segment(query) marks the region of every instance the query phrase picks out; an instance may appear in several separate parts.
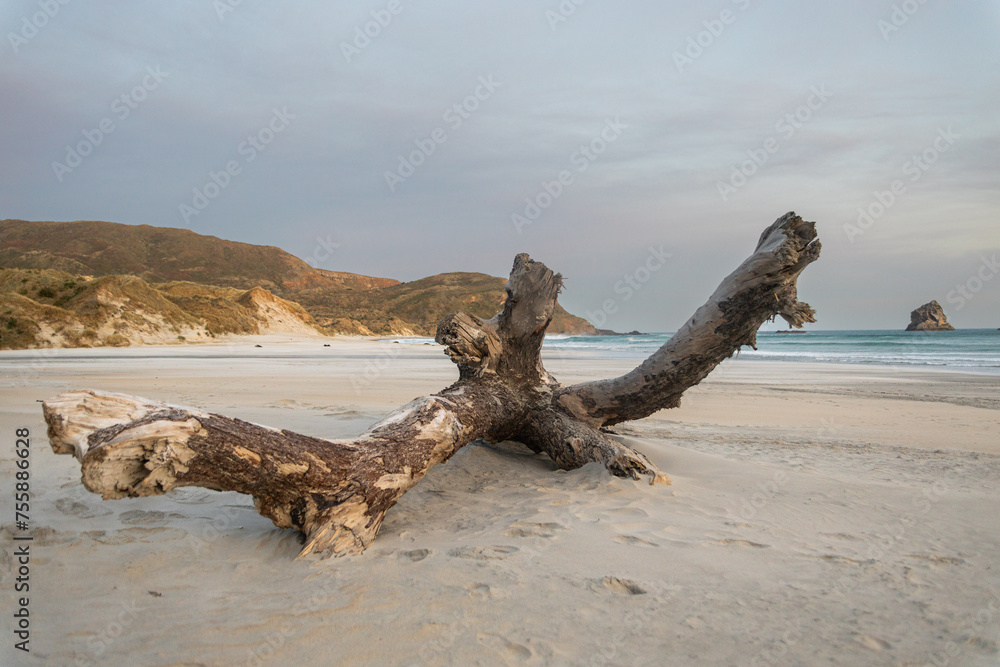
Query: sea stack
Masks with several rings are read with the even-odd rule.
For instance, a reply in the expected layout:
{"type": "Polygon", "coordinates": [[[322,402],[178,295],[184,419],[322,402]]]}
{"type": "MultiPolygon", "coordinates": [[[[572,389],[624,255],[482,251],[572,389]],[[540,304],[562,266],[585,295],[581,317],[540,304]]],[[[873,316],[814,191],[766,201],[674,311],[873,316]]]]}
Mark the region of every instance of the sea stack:
{"type": "Polygon", "coordinates": [[[910,324],[906,327],[906,331],[943,331],[954,330],[954,327],[948,322],[941,306],[936,300],[934,300],[912,311],[910,324]]]}

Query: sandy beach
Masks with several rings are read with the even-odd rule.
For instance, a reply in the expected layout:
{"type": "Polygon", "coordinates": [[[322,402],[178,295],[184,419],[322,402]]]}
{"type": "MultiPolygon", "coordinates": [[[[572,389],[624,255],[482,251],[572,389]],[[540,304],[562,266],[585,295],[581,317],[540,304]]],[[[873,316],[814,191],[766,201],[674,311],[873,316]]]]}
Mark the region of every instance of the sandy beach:
{"type": "MultiPolygon", "coordinates": [[[[297,560],[299,537],[256,514],[249,496],[188,487],[162,497],[105,502],[81,486],[78,461],[51,453],[39,402],[67,390],[89,388],[128,393],[327,438],[354,437],[392,408],[449,385],[458,375],[439,347],[356,339],[269,336],[240,338],[209,345],[2,352],[0,356],[0,449],[3,627],[2,664],[91,665],[564,665],[1000,665],[1000,376],[868,366],[729,360],[684,396],[683,406],[614,429],[673,478],[672,487],[615,478],[595,464],[567,473],[515,443],[474,443],[434,469],[389,512],[374,545],[364,555],[325,560],[297,560]],[[31,656],[14,650],[11,612],[15,608],[14,439],[16,428],[31,430],[31,656]]],[[[564,352],[543,357],[550,372],[566,384],[621,374],[637,362],[564,352]]]]}

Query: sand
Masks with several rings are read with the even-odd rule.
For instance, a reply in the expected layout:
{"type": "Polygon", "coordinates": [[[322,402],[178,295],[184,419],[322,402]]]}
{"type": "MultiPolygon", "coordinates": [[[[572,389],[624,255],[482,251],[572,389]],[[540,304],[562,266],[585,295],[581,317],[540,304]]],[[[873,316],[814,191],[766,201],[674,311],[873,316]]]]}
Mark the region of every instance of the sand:
{"type": "MultiPolygon", "coordinates": [[[[998,665],[1000,653],[1000,377],[871,367],[730,360],[685,396],[684,406],[616,429],[673,478],[670,488],[617,479],[595,465],[565,473],[515,443],[470,445],[435,469],[388,514],[377,541],[363,556],[297,562],[298,536],[255,514],[250,497],[187,487],[164,497],[105,502],[81,487],[78,462],[48,449],[39,401],[68,389],[93,388],[134,394],[325,437],[350,437],[407,400],[442,388],[458,375],[439,348],[360,340],[268,336],[199,346],[0,353],[0,480],[3,665],[405,665],[604,664],[699,665],[998,665]],[[12,649],[14,430],[31,430],[31,655],[12,649]]],[[[635,364],[579,354],[547,355],[547,368],[564,383],[611,376],[635,364]]]]}

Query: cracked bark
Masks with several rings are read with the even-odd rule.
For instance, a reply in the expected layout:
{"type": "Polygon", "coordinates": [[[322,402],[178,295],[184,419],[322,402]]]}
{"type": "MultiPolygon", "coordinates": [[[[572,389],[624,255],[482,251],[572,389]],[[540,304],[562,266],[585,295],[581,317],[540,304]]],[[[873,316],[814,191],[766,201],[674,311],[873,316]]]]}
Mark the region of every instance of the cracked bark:
{"type": "Polygon", "coordinates": [[[459,381],[441,392],[415,400],[395,410],[354,440],[326,440],[130,396],[85,390],[63,394],[42,404],[51,445],[56,453],[73,454],[81,461],[83,485],[106,499],[158,495],[184,485],[251,494],[259,512],[280,527],[297,529],[306,536],[300,556],[360,553],[373,542],[386,512],[433,467],[473,440],[518,440],[568,470],[598,461],[614,475],[668,484],[670,479],[642,454],[618,442],[600,428],[678,406],[682,394],[743,345],[754,345],[757,328],[778,314],[795,327],[814,321],[812,308],[797,300],[796,281],[802,270],[820,255],[815,226],[790,212],[765,229],[753,254],[720,284],[713,295],[665,345],[630,373],[617,378],[563,387],[544,370],[539,351],[562,284],[561,276],[523,254],[517,256],[506,287],[507,297],[502,311],[489,321],[458,312],[440,322],[436,338],[459,368],[459,381]]]}

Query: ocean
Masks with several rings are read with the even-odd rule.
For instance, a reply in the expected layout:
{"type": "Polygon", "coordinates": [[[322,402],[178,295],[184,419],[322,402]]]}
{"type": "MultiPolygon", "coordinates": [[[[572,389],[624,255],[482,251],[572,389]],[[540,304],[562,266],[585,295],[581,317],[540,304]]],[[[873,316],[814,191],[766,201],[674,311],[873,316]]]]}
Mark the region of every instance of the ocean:
{"type": "MultiPolygon", "coordinates": [[[[936,367],[1000,375],[1000,331],[992,329],[976,329],[945,332],[906,332],[893,330],[825,331],[808,331],[804,333],[758,332],[757,350],[744,347],[739,354],[740,359],[757,360],[887,365],[913,367],[936,367]]],[[[591,352],[594,356],[642,360],[665,343],[673,334],[668,332],[650,334],[617,336],[547,335],[542,352],[557,353],[564,350],[591,352]]],[[[397,339],[407,343],[433,342],[432,338],[397,339]]]]}

